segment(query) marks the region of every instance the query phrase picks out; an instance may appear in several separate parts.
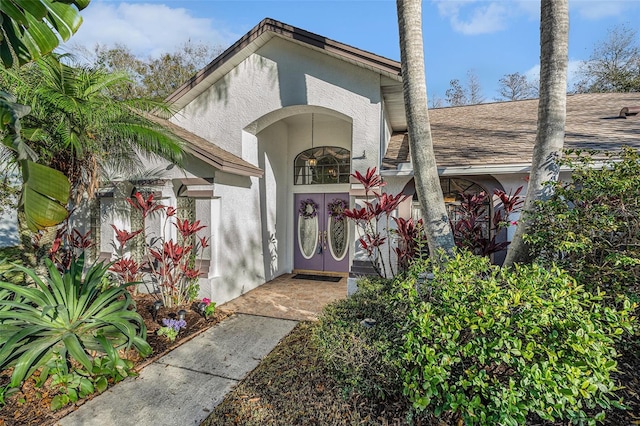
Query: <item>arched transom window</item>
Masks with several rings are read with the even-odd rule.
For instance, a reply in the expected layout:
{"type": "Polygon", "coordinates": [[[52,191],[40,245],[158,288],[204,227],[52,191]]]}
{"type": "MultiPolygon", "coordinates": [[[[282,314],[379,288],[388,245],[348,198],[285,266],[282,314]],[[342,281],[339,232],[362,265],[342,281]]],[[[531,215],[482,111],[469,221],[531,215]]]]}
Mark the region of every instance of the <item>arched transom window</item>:
{"type": "Polygon", "coordinates": [[[304,151],[297,155],[294,162],[294,184],[299,185],[349,183],[350,165],[350,151],[345,148],[326,146],[313,148],[304,151]]]}
{"type": "MultiPolygon", "coordinates": [[[[440,182],[449,218],[454,224],[465,217],[460,207],[463,200],[462,194],[469,195],[477,195],[481,193],[487,194],[487,191],[479,185],[466,179],[458,178],[440,178],[440,182]]],[[[486,197],[483,203],[484,210],[484,214],[482,218],[482,232],[484,237],[488,238],[490,230],[491,204],[491,197],[486,197]]],[[[416,194],[414,194],[413,199],[412,212],[412,216],[416,221],[422,217],[421,207],[416,194]]]]}

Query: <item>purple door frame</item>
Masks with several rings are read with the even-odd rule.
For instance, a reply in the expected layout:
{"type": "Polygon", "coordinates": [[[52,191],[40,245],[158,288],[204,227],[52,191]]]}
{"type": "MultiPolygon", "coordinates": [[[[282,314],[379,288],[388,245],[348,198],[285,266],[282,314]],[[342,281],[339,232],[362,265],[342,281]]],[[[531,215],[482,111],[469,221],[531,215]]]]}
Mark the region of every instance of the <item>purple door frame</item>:
{"type": "MultiPolygon", "coordinates": [[[[348,193],[330,193],[324,194],[320,193],[310,194],[294,194],[294,269],[318,271],[337,272],[348,272],[349,264],[349,257],[348,248],[346,254],[339,260],[335,259],[328,245],[327,237],[330,217],[327,210],[327,204],[335,199],[340,198],[348,202],[349,198],[348,193]],[[316,246],[311,257],[305,256],[302,252],[299,237],[299,226],[300,220],[317,220],[318,230],[316,241],[316,246]],[[310,200],[317,204],[316,215],[315,219],[304,219],[299,212],[304,200],[310,200]]],[[[348,247],[351,243],[347,241],[348,247]]]]}

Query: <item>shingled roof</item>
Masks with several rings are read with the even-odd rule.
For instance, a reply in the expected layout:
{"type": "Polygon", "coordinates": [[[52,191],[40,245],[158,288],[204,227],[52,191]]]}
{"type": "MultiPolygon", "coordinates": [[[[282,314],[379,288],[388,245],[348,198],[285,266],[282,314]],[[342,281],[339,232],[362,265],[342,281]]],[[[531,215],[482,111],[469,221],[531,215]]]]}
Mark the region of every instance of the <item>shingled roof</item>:
{"type": "MultiPolygon", "coordinates": [[[[536,134],[538,99],[484,104],[468,106],[433,109],[429,111],[435,155],[439,167],[449,167],[515,165],[529,165],[531,161],[536,134]]],[[[626,107],[633,113],[633,107],[640,106],[640,93],[604,93],[600,94],[577,94],[567,96],[567,115],[565,141],[565,148],[616,151],[625,145],[640,148],[640,114],[620,116],[622,109],[626,107]]],[[[410,162],[408,138],[406,132],[393,133],[382,163],[382,169],[395,169],[401,164],[410,162]]]]}
{"type": "Polygon", "coordinates": [[[222,171],[238,175],[263,177],[263,170],[257,167],[237,156],[219,147],[213,143],[195,134],[190,132],[171,122],[151,114],[145,114],[145,117],[166,129],[185,142],[185,150],[201,160],[222,171]]]}

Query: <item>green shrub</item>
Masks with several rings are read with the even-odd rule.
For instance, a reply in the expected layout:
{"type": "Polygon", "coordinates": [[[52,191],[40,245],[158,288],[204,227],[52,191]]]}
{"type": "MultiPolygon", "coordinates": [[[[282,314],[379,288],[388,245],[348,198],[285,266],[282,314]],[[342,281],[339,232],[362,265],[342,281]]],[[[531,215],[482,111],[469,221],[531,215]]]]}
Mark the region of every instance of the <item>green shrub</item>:
{"type": "Polygon", "coordinates": [[[96,351],[103,354],[113,354],[113,348],[120,349],[135,347],[143,357],[151,353],[151,348],[146,341],[146,328],[141,316],[130,308],[133,301],[125,286],[113,286],[101,292],[102,280],[108,267],[102,264],[94,265],[83,274],[84,255],[71,263],[70,269],[61,274],[50,260],[46,260],[49,277],[43,280],[32,269],[17,267],[34,281],[34,286],[18,285],[0,281],[0,369],[14,367],[10,385],[16,387],[37,369],[45,365],[57,354],[67,360],[73,359],[90,372],[94,366],[87,351],[96,351]]]}
{"type": "Polygon", "coordinates": [[[468,424],[524,424],[528,416],[537,416],[547,421],[569,420],[573,423],[593,422],[604,417],[604,410],[619,404],[614,394],[615,385],[609,374],[616,369],[615,337],[630,329],[630,304],[627,300],[620,312],[601,303],[602,294],[589,294],[566,273],[555,267],[547,270],[535,265],[506,270],[491,265],[487,259],[467,254],[458,254],[443,267],[414,264],[414,272],[401,283],[410,306],[397,359],[401,367],[404,391],[417,411],[430,410],[436,415],[453,412],[468,424]],[[419,282],[419,273],[433,267],[434,278],[424,283],[419,282]]]}
{"type": "Polygon", "coordinates": [[[594,160],[590,155],[582,153],[572,156],[570,152],[563,164],[573,169],[572,181],[568,183],[552,183],[554,194],[548,201],[537,203],[536,210],[530,217],[532,227],[525,239],[538,263],[545,265],[556,264],[567,271],[590,292],[599,287],[613,297],[622,292],[631,295],[637,299],[640,294],[640,157],[637,151],[628,148],[607,158],[601,168],[594,168],[594,160]]]}
{"type": "Polygon", "coordinates": [[[335,302],[326,307],[313,330],[313,336],[322,357],[332,371],[334,376],[343,387],[346,394],[353,392],[366,396],[384,398],[394,395],[401,395],[401,385],[398,368],[388,356],[392,347],[398,345],[400,341],[399,329],[396,324],[403,311],[400,305],[394,301],[394,292],[391,286],[391,281],[379,279],[372,280],[362,279],[358,282],[359,290],[349,298],[335,302]],[[374,320],[376,324],[362,325],[365,318],[374,320]]]}

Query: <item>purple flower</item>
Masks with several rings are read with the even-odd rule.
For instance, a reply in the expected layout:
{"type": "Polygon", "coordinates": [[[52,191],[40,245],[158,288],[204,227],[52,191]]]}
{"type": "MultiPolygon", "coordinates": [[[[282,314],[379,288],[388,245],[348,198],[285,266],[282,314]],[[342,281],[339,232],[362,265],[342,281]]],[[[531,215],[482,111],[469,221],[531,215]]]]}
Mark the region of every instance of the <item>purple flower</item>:
{"type": "Polygon", "coordinates": [[[182,328],[186,327],[186,325],[187,325],[185,320],[179,320],[173,319],[165,318],[162,320],[162,324],[166,327],[173,328],[177,333],[182,328]]]}

